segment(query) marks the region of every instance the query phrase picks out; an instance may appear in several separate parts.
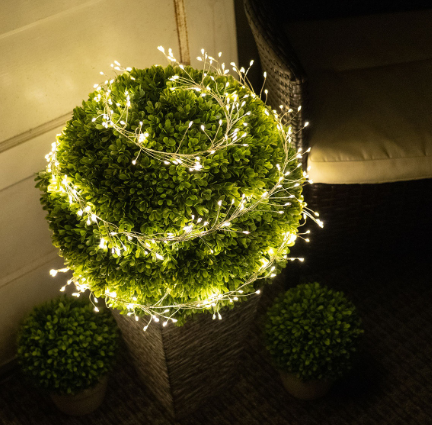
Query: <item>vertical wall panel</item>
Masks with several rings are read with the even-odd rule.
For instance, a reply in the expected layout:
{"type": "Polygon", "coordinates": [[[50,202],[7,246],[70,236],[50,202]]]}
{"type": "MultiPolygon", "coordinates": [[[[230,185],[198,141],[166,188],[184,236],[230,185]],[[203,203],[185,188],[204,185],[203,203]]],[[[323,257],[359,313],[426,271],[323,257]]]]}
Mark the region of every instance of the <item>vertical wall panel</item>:
{"type": "Polygon", "coordinates": [[[16,0],[12,1],[2,1],[2,12],[0,15],[0,37],[5,34],[15,31],[15,32],[27,30],[29,26],[37,24],[39,21],[52,18],[59,14],[64,13],[70,10],[88,5],[89,4],[102,1],[103,0],[59,0],[55,1],[49,0],[40,0],[36,1],[26,0],[16,0]]]}
{"type": "Polygon", "coordinates": [[[144,67],[165,60],[156,47],[162,43],[171,44],[177,51],[177,38],[172,0],[105,0],[97,2],[89,2],[83,7],[70,9],[49,19],[40,20],[25,30],[2,35],[0,39],[0,87],[2,98],[0,106],[0,118],[8,124],[0,126],[0,141],[7,139],[71,111],[93,88],[93,84],[104,79],[98,72],[103,71],[112,74],[110,64],[115,59],[126,66],[144,67]]]}
{"type": "Polygon", "coordinates": [[[188,23],[188,30],[191,61],[191,65],[197,67],[201,66],[196,57],[201,55],[200,50],[203,48],[211,55],[217,58],[217,54],[221,51],[223,54],[221,58],[224,63],[228,66],[231,61],[237,62],[237,51],[236,34],[234,10],[234,2],[231,0],[216,0],[212,1],[192,0],[186,0],[185,4],[188,23]]]}
{"type": "Polygon", "coordinates": [[[60,294],[59,290],[62,284],[66,279],[66,275],[59,275],[53,279],[49,274],[49,269],[62,267],[63,261],[55,254],[48,257],[46,262],[35,269],[16,277],[0,287],[0,366],[15,357],[16,347],[16,336],[19,325],[24,316],[35,306],[60,294]]]}
{"type": "Polygon", "coordinates": [[[34,183],[33,178],[29,178],[0,192],[0,221],[1,225],[0,230],[0,238],[2,249],[2,255],[0,255],[0,279],[5,277],[15,272],[27,264],[32,262],[51,253],[55,250],[50,241],[48,225],[44,218],[45,214],[39,202],[39,191],[34,188],[34,183]]]}
{"type": "MultiPolygon", "coordinates": [[[[9,186],[35,175],[36,171],[42,170],[47,164],[45,156],[51,149],[51,145],[55,140],[56,135],[62,131],[63,126],[48,131],[42,134],[1,153],[0,154],[0,197],[2,196],[1,191],[9,186]]],[[[8,203],[8,198],[3,196],[5,204],[8,203]]]]}

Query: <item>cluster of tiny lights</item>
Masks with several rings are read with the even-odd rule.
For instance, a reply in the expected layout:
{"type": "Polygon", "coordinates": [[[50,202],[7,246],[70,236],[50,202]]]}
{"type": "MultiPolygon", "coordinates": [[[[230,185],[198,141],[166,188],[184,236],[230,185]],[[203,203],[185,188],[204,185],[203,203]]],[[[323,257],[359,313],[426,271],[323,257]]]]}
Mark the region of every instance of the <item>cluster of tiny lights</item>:
{"type": "MultiPolygon", "coordinates": [[[[294,111],[281,105],[282,114],[278,115],[275,110],[263,109],[266,115],[273,114],[284,149],[285,156],[283,163],[276,165],[279,175],[278,181],[272,188],[265,190],[259,197],[251,197],[243,195],[241,200],[217,201],[216,218],[212,221],[192,215],[190,222],[176,233],[146,235],[138,232],[121,230],[117,225],[107,221],[96,211],[92,205],[88,205],[69,176],[62,174],[56,154],[59,141],[53,143],[51,152],[46,157],[48,162],[47,171],[52,173],[52,181],[56,182],[54,190],[66,197],[80,219],[85,221],[88,226],[93,225],[103,229],[108,237],[100,239],[99,248],[106,251],[111,246],[111,255],[119,257],[129,252],[134,245],[146,255],[151,255],[154,261],[169,261],[169,257],[164,257],[160,247],[164,244],[173,244],[203,237],[215,232],[234,232],[247,234],[251,232],[237,228],[233,221],[251,211],[257,211],[262,203],[277,207],[276,213],[284,214],[283,207],[291,205],[294,196],[289,190],[301,185],[302,181],[289,178],[290,173],[288,165],[293,161],[300,159],[304,153],[300,150],[293,156],[288,154],[292,139],[291,126],[286,132],[281,120],[294,111]],[[126,236],[130,246],[126,246],[121,239],[122,235],[126,236]],[[271,203],[273,199],[284,200],[285,204],[271,203]]],[[[192,173],[199,173],[202,168],[202,159],[230,146],[249,146],[245,141],[249,135],[247,123],[243,124],[243,131],[233,127],[241,120],[252,113],[242,110],[248,96],[255,97],[246,75],[253,64],[252,60],[248,69],[238,68],[235,63],[231,63],[232,68],[243,88],[248,87],[251,91],[240,99],[237,94],[225,91],[229,83],[221,90],[204,85],[204,78],[211,72],[210,78],[214,80],[213,75],[226,75],[230,70],[202,50],[202,56],[196,58],[203,63],[203,75],[201,83],[194,81],[183,65],[174,58],[170,48],[166,55],[164,48],[160,46],[159,50],[164,53],[168,61],[173,63],[183,70],[184,75],[170,77],[173,84],[171,90],[178,88],[199,92],[202,97],[210,96],[221,106],[225,116],[225,125],[220,119],[218,130],[222,130],[222,137],[218,131],[213,139],[207,133],[204,125],[198,125],[199,129],[208,137],[210,145],[207,150],[183,155],[179,150],[190,128],[196,124],[190,122],[175,152],[159,151],[145,147],[150,134],[142,131],[142,122],[134,132],[127,130],[128,112],[131,105],[128,90],[124,94],[124,99],[120,100],[111,98],[111,89],[114,79],[106,80],[104,84],[94,84],[98,93],[95,100],[103,106],[103,113],[91,120],[107,128],[112,128],[139,147],[139,153],[131,164],[136,165],[141,154],[151,157],[168,165],[174,164],[185,167],[192,173]],[[120,115],[116,120],[111,106],[115,100],[117,108],[122,108],[120,115]]],[[[178,311],[184,309],[213,309],[213,319],[222,318],[219,312],[219,301],[233,302],[252,294],[244,294],[244,288],[257,280],[274,277],[275,263],[277,259],[299,260],[303,262],[303,258],[286,257],[286,249],[297,238],[296,234],[286,232],[280,246],[263,251],[262,266],[239,286],[236,290],[214,294],[204,301],[193,301],[179,304],[163,305],[163,301],[169,295],[168,291],[157,303],[150,305],[140,305],[135,297],[128,300],[122,299],[113,291],[106,289],[104,297],[108,306],[114,303],[125,306],[129,315],[134,315],[138,321],[138,310],[151,317],[144,329],[146,330],[151,321],[162,322],[165,327],[170,321],[176,322],[175,316],[178,311]]],[[[71,295],[78,296],[90,288],[84,277],[74,275],[59,291],[65,291],[67,285],[73,283],[78,291],[71,295]]],[[[303,205],[303,218],[311,217],[322,228],[324,224],[317,218],[318,214],[309,210],[301,199],[296,199],[303,205]]],[[[130,74],[131,68],[124,68],[116,61],[111,66],[130,78],[135,79],[130,74]]],[[[68,267],[57,270],[51,270],[50,274],[55,277],[58,272],[68,272],[68,267]]],[[[96,305],[98,299],[91,293],[90,298],[94,305],[95,311],[100,311],[96,305]]],[[[303,171],[303,178],[308,179],[307,174],[303,171]]],[[[264,84],[267,76],[264,72],[264,84]]],[[[214,251],[209,247],[209,254],[214,251]]]]}

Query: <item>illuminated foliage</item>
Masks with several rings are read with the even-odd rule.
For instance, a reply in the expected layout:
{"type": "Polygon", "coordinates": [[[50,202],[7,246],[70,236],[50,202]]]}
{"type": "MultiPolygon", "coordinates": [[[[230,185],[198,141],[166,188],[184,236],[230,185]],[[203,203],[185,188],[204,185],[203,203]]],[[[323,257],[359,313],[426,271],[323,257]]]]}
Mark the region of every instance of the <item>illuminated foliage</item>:
{"type": "Polygon", "coordinates": [[[119,333],[116,323],[107,309],[101,309],[100,313],[93,312],[93,306],[89,301],[63,296],[33,309],[20,327],[18,339],[18,360],[24,374],[35,386],[52,394],[75,394],[98,383],[101,377],[111,370],[115,361],[119,345],[119,333]]]}
{"type": "Polygon", "coordinates": [[[186,316],[207,307],[214,313],[234,299],[256,291],[255,279],[269,276],[270,265],[279,269],[284,266],[289,244],[293,244],[302,211],[301,187],[303,176],[298,164],[297,153],[289,144],[288,129],[282,127],[274,113],[248,88],[230,76],[187,68],[155,66],[147,69],[130,69],[89,95],[89,99],[74,109],[73,117],[59,136],[46,171],[39,173],[38,184],[43,193],[41,198],[53,235],[53,242],[74,274],[74,282],[84,289],[88,288],[98,297],[108,297],[110,305],[136,315],[160,313],[162,308],[170,310],[164,317],[172,318],[174,314],[182,322],[186,316]]]}
{"type": "Polygon", "coordinates": [[[346,299],[343,293],[334,291],[316,283],[300,285],[287,291],[276,299],[273,306],[269,310],[266,317],[265,334],[267,342],[267,347],[277,368],[285,372],[292,373],[304,381],[323,379],[333,380],[341,376],[351,368],[353,355],[357,348],[359,336],[363,333],[359,316],[353,304],[346,299]]]}

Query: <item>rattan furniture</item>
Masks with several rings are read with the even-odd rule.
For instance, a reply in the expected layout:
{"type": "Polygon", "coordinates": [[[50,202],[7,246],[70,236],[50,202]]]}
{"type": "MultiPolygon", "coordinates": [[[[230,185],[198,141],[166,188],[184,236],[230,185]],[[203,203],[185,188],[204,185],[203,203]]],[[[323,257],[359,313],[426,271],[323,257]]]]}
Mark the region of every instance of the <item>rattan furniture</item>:
{"type": "MultiPolygon", "coordinates": [[[[394,178],[383,177],[379,183],[364,183],[361,175],[358,183],[314,183],[305,187],[305,198],[310,208],[317,211],[325,224],[324,229],[309,225],[311,233],[311,244],[297,244],[294,252],[305,257],[311,267],[333,266],[343,261],[382,255],[392,249],[420,249],[427,245],[432,232],[429,218],[432,205],[432,168],[428,161],[423,179],[417,176],[404,178],[403,169],[401,175],[394,178]]],[[[307,2],[290,2],[251,0],[244,0],[245,12],[257,46],[263,71],[267,72],[266,87],[269,91],[268,102],[275,110],[281,105],[287,105],[294,110],[301,106],[301,111],[291,124],[295,128],[295,143],[305,151],[311,144],[311,156],[315,149],[309,128],[303,129],[304,122],[313,115],[316,92],[304,65],[299,58],[305,52],[297,52],[285,29],[292,23],[323,17],[307,2]]],[[[313,1],[330,20],[332,13],[337,16],[353,13],[367,14],[368,10],[351,10],[337,8],[338,2],[330,2],[334,8],[325,1],[326,9],[313,1]]],[[[431,142],[430,131],[426,141],[428,151],[422,160],[430,161],[431,142]]],[[[432,116],[432,102],[430,108],[420,111],[429,124],[432,116]]],[[[373,12],[384,13],[377,1],[373,12]]],[[[359,99],[351,99],[351,104],[358,108],[359,99]]],[[[404,11],[403,2],[396,2],[395,5],[404,11]]],[[[337,86],[330,95],[339,96],[337,86]]],[[[416,30],[408,26],[402,30],[407,32],[416,30]]],[[[308,43],[314,45],[314,33],[308,43]]],[[[424,60],[419,62],[423,66],[430,63],[424,60]]],[[[400,81],[401,87],[411,81],[400,81]]],[[[310,167],[310,160],[306,159],[305,166],[310,167]]],[[[320,78],[320,74],[316,72],[315,79],[320,78]]],[[[423,7],[425,2],[417,2],[423,7]]],[[[389,171],[382,166],[382,171],[389,171]]],[[[415,2],[410,2],[412,8],[415,2]]],[[[313,56],[309,62],[313,63],[313,56]]]]}

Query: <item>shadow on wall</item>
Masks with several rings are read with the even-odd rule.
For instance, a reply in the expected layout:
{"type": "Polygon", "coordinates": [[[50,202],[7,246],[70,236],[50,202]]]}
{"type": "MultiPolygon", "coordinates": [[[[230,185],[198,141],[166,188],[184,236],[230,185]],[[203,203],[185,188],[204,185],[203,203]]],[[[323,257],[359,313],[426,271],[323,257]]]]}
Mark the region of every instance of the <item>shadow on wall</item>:
{"type": "Polygon", "coordinates": [[[256,93],[259,93],[263,82],[262,71],[257,48],[245,14],[243,0],[234,0],[235,8],[236,29],[237,37],[237,48],[238,52],[239,66],[248,67],[251,60],[254,60],[254,64],[248,74],[249,79],[256,93]]]}

